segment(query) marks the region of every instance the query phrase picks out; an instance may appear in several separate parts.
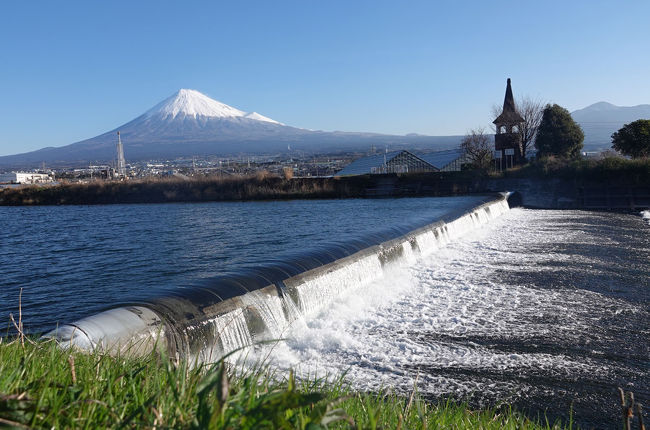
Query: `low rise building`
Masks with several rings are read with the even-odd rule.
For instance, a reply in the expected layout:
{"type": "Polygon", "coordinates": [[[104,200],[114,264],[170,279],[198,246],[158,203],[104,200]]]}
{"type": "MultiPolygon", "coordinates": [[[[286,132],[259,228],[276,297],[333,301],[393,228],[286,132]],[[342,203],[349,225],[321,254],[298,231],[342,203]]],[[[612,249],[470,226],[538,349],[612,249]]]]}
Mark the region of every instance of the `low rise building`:
{"type": "Polygon", "coordinates": [[[428,153],[418,154],[419,157],[433,166],[439,171],[443,172],[456,171],[461,171],[463,164],[467,164],[467,158],[461,149],[450,149],[452,150],[437,151],[428,153]]]}
{"type": "Polygon", "coordinates": [[[14,172],[15,178],[12,182],[19,184],[29,184],[50,183],[54,181],[54,177],[49,173],[22,172],[14,172]]]}
{"type": "Polygon", "coordinates": [[[372,155],[360,158],[352,162],[334,176],[347,176],[369,174],[400,173],[427,172],[438,171],[435,167],[408,151],[402,150],[372,155]]]}
{"type": "Polygon", "coordinates": [[[402,173],[411,173],[449,171],[460,171],[465,159],[463,152],[459,149],[450,150],[427,153],[417,155],[405,150],[372,155],[356,159],[336,174],[335,176],[347,176],[369,174],[402,173]]]}

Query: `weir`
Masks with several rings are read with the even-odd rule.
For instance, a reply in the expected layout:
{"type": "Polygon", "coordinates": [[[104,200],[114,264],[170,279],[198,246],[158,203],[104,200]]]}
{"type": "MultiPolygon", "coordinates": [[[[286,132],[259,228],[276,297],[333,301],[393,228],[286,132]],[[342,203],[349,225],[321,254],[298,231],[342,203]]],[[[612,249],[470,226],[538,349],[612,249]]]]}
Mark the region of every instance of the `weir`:
{"type": "Polygon", "coordinates": [[[214,362],[229,352],[261,341],[280,338],[294,321],[315,314],[341,295],[376,281],[393,265],[413,264],[419,256],[428,255],[472,230],[508,211],[510,192],[487,197],[483,203],[469,210],[457,211],[435,221],[431,220],[416,225],[392,227],[372,235],[361,236],[341,242],[332,242],[281,260],[271,260],[267,264],[236,273],[216,277],[198,286],[179,288],[172,293],[146,301],[113,308],[60,327],[44,336],[57,340],[62,347],[76,347],[88,351],[99,350],[117,354],[143,355],[159,349],[175,359],[185,359],[195,362],[214,362]]]}

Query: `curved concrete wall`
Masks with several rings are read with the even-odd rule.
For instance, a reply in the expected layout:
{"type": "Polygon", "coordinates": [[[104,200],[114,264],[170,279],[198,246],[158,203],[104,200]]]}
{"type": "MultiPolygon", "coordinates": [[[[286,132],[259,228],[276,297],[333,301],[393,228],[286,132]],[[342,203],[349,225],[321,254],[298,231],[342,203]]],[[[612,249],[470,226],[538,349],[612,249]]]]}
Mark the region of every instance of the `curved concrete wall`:
{"type": "Polygon", "coordinates": [[[414,263],[418,256],[429,254],[466,233],[509,210],[508,200],[509,192],[487,197],[484,203],[471,209],[450,214],[432,223],[423,222],[419,225],[394,227],[377,234],[357,237],[343,242],[335,242],[232,275],[220,276],[198,287],[180,288],[173,293],[150,301],[108,310],[61,327],[45,336],[59,341],[62,346],[74,346],[87,350],[99,349],[115,353],[140,355],[148,353],[157,348],[164,350],[172,357],[201,362],[214,361],[231,351],[264,339],[278,339],[294,320],[317,312],[342,293],[367,284],[383,276],[384,271],[391,265],[414,263]]]}

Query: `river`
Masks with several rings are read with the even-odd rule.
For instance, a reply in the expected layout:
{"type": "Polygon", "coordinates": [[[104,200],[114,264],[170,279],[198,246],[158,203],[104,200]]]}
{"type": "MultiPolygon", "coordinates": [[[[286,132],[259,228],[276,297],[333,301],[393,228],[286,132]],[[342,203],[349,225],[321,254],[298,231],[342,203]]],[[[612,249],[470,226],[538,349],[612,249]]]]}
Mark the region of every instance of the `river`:
{"type": "MultiPolygon", "coordinates": [[[[570,409],[580,426],[612,427],[618,424],[617,385],[634,392],[641,403],[650,404],[650,227],[641,216],[580,211],[550,211],[515,209],[457,241],[409,266],[395,268],[384,279],[340,297],[323,311],[295,324],[287,331],[284,342],[248,354],[249,358],[268,357],[275,366],[313,375],[346,373],[353,386],[362,390],[390,389],[409,394],[417,380],[418,393],[433,401],[450,397],[478,406],[508,402],[534,416],[568,419],[570,409]]],[[[0,315],[16,314],[19,291],[23,287],[23,318],[28,329],[38,332],[95,312],[114,304],[161,293],[221,273],[264,262],[269,257],[299,252],[316,244],[380,230],[385,225],[422,222],[479,202],[478,198],[422,199],[401,199],[69,207],[0,208],[4,223],[0,297],[0,315]]]]}

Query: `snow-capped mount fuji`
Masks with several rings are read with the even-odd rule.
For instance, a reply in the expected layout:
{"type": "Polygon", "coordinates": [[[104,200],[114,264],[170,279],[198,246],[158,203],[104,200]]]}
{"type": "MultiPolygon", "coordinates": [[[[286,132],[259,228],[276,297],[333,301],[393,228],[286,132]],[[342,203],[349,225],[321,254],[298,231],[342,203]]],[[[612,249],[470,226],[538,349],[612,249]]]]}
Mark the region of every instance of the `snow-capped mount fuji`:
{"type": "Polygon", "coordinates": [[[195,118],[199,117],[212,118],[244,118],[283,125],[277,121],[273,120],[258,113],[254,112],[247,113],[213,99],[195,90],[187,89],[180,89],[177,93],[166,99],[145,113],[146,117],[160,117],[164,120],[173,120],[180,117],[182,119],[189,117],[195,118]]]}
{"type": "Polygon", "coordinates": [[[118,128],[126,144],[186,143],[199,142],[213,142],[251,140],[258,140],[285,134],[292,135],[301,133],[301,129],[288,126],[255,112],[248,113],[213,99],[195,90],[181,89],[134,120],[118,128]]]}
{"type": "MultiPolygon", "coordinates": [[[[279,136],[294,136],[308,131],[290,127],[255,112],[248,113],[213,99],[195,90],[181,89],[134,120],[106,134],[109,138],[114,131],[119,130],[125,145],[131,145],[139,156],[138,148],[140,144],[145,149],[152,149],[150,145],[163,144],[178,144],[184,147],[165,148],[170,155],[183,155],[194,149],[197,144],[212,144],[212,151],[227,149],[228,151],[241,152],[247,149],[241,145],[232,146],[234,142],[251,141],[261,141],[279,136]],[[214,145],[220,141],[219,149],[214,145]]],[[[202,156],[206,151],[202,148],[198,153],[202,156]]],[[[101,138],[103,135],[89,140],[101,138]]]]}
{"type": "Polygon", "coordinates": [[[308,130],[289,126],[255,112],[246,112],[213,99],[195,90],[181,89],[133,120],[101,135],[62,147],[50,147],[27,153],[0,157],[0,168],[23,168],[37,166],[44,162],[51,166],[81,166],[90,163],[105,163],[115,159],[117,138],[116,131],[120,132],[127,161],[198,156],[216,156],[278,154],[289,150],[323,154],[341,151],[366,151],[372,146],[380,148],[389,146],[393,149],[400,146],[411,149],[424,148],[446,149],[458,146],[461,136],[395,136],[369,133],[329,132],[308,130]]]}

